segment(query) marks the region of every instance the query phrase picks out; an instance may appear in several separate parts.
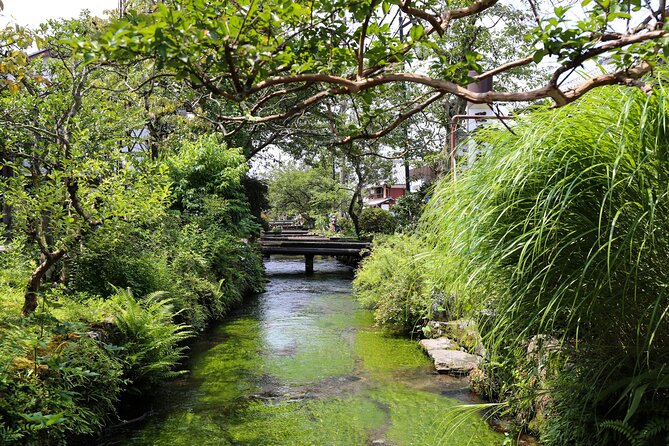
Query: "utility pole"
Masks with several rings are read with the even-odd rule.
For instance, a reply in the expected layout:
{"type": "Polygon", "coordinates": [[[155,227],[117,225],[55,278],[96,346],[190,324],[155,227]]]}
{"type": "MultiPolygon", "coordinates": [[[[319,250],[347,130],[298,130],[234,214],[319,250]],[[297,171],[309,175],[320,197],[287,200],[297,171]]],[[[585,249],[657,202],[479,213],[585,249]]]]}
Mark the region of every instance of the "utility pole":
{"type": "MultiPolygon", "coordinates": [[[[411,194],[410,177],[409,152],[408,130],[408,126],[405,120],[403,127],[404,135],[404,168],[405,178],[406,194],[411,194]]],[[[404,31],[404,24],[403,17],[400,11],[398,16],[399,20],[399,32],[400,42],[404,43],[405,38],[404,31]]],[[[403,83],[402,86],[404,94],[402,99],[406,101],[406,83],[403,83]]],[[[404,62],[401,63],[404,65],[404,62]]]]}

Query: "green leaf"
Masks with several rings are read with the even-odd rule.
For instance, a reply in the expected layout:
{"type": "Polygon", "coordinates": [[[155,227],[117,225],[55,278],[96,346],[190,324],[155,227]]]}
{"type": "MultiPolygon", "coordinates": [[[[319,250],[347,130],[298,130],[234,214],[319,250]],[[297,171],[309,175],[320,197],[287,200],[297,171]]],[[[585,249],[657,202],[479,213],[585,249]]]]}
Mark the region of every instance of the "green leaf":
{"type": "Polygon", "coordinates": [[[420,25],[416,25],[411,28],[410,32],[410,36],[412,40],[416,41],[420,39],[424,34],[424,28],[420,25]]]}
{"type": "Polygon", "coordinates": [[[55,424],[59,424],[65,421],[65,419],[64,412],[60,412],[52,415],[48,415],[44,417],[46,420],[44,423],[45,426],[50,426],[55,424]]]}
{"type": "Polygon", "coordinates": [[[547,53],[548,52],[544,49],[537,51],[532,56],[535,63],[540,63],[541,61],[547,53]]]}

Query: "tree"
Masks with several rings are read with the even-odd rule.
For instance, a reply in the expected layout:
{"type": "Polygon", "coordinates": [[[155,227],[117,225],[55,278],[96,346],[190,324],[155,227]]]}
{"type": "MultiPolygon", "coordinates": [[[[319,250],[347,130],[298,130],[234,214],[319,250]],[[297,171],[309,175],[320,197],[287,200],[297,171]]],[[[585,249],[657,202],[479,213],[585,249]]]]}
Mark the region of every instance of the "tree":
{"type": "Polygon", "coordinates": [[[199,0],[173,0],[156,4],[151,14],[129,13],[90,42],[81,41],[77,44],[87,59],[124,60],[150,57],[156,61],[158,68],[231,104],[228,115],[219,116],[220,125],[282,121],[300,115],[306,109],[333,97],[351,95],[355,97],[399,83],[420,85],[419,94],[407,99],[398,109],[390,126],[394,126],[448,94],[479,103],[526,101],[550,99],[557,107],[573,102],[595,87],[613,84],[635,86],[647,91],[652,87],[641,79],[658,63],[662,63],[666,37],[664,1],[658,8],[638,0],[619,0],[603,2],[584,1],[580,6],[558,6],[543,12],[533,0],[527,0],[536,23],[524,33],[523,55],[516,59],[492,60],[483,48],[464,48],[464,58],[453,60],[448,56],[453,49],[451,37],[462,23],[473,25],[475,30],[491,26],[502,16],[496,0],[448,3],[404,0],[322,0],[309,3],[296,3],[286,0],[224,2],[199,0]],[[467,83],[530,68],[548,59],[556,62],[549,78],[542,86],[519,85],[512,91],[471,92],[464,87],[467,83]],[[579,85],[564,87],[563,80],[587,61],[609,57],[614,70],[582,81],[579,85]],[[632,13],[647,17],[637,25],[632,19],[632,13]],[[401,40],[397,34],[400,27],[405,29],[407,38],[401,40]]]}
{"type": "Polygon", "coordinates": [[[171,178],[173,182],[173,191],[175,198],[172,208],[197,219],[205,219],[214,221],[201,222],[200,226],[211,226],[215,225],[241,237],[250,237],[258,231],[257,224],[253,221],[244,187],[242,182],[248,170],[246,159],[238,149],[227,149],[218,136],[213,134],[202,137],[193,143],[186,142],[181,149],[179,154],[169,160],[171,178]]]}
{"type": "Polygon", "coordinates": [[[81,20],[58,23],[53,21],[45,31],[49,44],[50,59],[33,59],[27,66],[33,73],[43,73],[44,79],[22,78],[23,88],[13,94],[6,90],[0,96],[0,148],[5,167],[13,173],[2,178],[4,200],[12,214],[13,230],[22,232],[25,243],[36,248],[36,266],[26,286],[23,314],[31,314],[37,306],[37,295],[50,270],[93,231],[103,228],[120,230],[127,222],[150,219],[162,210],[169,191],[164,168],[150,161],[148,157],[132,152],[142,142],[131,136],[131,130],[141,128],[143,120],[140,108],[132,106],[135,98],[125,92],[118,92],[106,86],[116,83],[123,74],[94,64],[85,64],[83,59],[72,54],[70,50],[53,42],[66,36],[83,35],[90,29],[90,21],[85,17],[81,20]]]}
{"type": "Polygon", "coordinates": [[[275,171],[269,182],[269,201],[275,216],[288,216],[300,214],[308,222],[313,222],[316,216],[323,216],[343,210],[349,199],[350,192],[343,185],[332,179],[328,172],[319,168],[286,168],[275,171]]]}

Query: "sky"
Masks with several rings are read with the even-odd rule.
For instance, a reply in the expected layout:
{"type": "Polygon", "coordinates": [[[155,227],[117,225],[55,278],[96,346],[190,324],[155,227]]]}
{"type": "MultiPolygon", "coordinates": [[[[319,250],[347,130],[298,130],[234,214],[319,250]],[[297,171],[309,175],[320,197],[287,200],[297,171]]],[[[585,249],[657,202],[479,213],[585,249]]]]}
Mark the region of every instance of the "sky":
{"type": "Polygon", "coordinates": [[[48,19],[53,18],[70,18],[78,16],[81,10],[87,9],[95,15],[103,15],[103,11],[107,10],[116,9],[118,5],[118,0],[3,0],[4,6],[4,11],[0,13],[0,28],[13,23],[33,28],[48,19]]]}

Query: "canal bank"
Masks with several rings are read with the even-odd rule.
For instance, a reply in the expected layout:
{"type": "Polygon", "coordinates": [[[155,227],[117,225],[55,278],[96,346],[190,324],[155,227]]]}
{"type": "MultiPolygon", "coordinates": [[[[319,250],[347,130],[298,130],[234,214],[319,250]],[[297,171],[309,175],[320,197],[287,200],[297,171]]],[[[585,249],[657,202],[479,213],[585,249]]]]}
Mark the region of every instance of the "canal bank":
{"type": "Polygon", "coordinates": [[[434,374],[430,361],[411,340],[388,337],[374,327],[371,313],[360,308],[351,293],[351,270],[331,259],[317,259],[316,274],[306,277],[300,260],[284,258],[266,262],[268,280],[266,292],[252,299],[244,309],[209,332],[191,347],[189,374],[167,385],[151,404],[151,415],[142,422],[129,425],[106,439],[106,444],[149,445],[369,445],[490,445],[503,443],[504,437],[492,431],[479,415],[462,409],[462,404],[475,402],[464,379],[434,374]]]}

